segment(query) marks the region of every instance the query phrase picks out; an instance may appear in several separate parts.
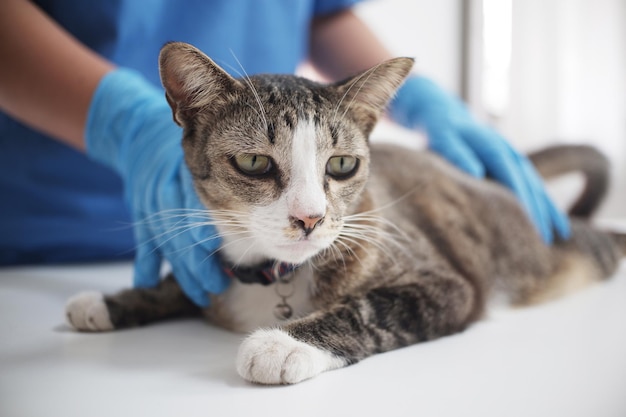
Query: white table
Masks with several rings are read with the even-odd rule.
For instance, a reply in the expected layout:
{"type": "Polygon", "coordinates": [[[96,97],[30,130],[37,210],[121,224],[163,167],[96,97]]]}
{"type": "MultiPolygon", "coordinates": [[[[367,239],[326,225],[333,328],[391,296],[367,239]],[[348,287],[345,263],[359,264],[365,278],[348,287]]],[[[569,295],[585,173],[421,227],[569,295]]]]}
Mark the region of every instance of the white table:
{"type": "Polygon", "coordinates": [[[234,359],[242,335],[232,334],[194,320],[174,321],[126,331],[101,334],[77,334],[64,323],[64,303],[69,296],[86,289],[112,291],[131,283],[131,264],[110,264],[0,269],[0,416],[81,416],[273,416],[475,416],[626,417],[626,262],[613,280],[562,300],[536,307],[516,310],[498,309],[462,334],[372,357],[356,365],[327,373],[296,386],[276,387],[255,386],[242,381],[234,370],[234,359]]]}

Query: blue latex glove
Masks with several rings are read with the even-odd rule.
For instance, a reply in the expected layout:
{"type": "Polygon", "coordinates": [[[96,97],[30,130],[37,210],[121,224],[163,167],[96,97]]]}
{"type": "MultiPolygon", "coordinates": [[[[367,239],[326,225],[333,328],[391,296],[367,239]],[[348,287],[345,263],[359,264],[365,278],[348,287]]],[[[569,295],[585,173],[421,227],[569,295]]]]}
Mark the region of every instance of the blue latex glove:
{"type": "Polygon", "coordinates": [[[135,234],[137,246],[134,281],[137,287],[153,287],[160,281],[160,268],[164,257],[169,261],[178,282],[187,296],[200,306],[207,306],[209,302],[207,293],[220,293],[227,287],[229,280],[223,272],[215,256],[211,256],[219,245],[215,229],[211,226],[190,227],[199,221],[209,222],[206,212],[199,201],[192,184],[191,176],[184,162],[181,143],[183,130],[173,122],[171,110],[165,99],[164,93],[149,83],[138,73],[125,69],[117,69],[107,74],[100,82],[90,105],[86,130],[86,142],[88,155],[112,168],[122,176],[125,186],[125,198],[131,209],[135,222],[135,234]],[[188,219],[182,214],[191,214],[188,219]]]}
{"type": "Polygon", "coordinates": [[[417,76],[413,76],[406,81],[391,104],[390,112],[394,120],[406,127],[423,129],[427,134],[430,148],[461,169],[476,177],[482,177],[486,174],[510,188],[517,196],[546,243],[552,243],[554,238],[554,229],[561,238],[569,238],[570,230],[568,218],[557,209],[547,194],[542,180],[528,159],[516,151],[506,140],[493,130],[475,120],[461,101],[454,96],[446,92],[429,79],[417,76]]]}

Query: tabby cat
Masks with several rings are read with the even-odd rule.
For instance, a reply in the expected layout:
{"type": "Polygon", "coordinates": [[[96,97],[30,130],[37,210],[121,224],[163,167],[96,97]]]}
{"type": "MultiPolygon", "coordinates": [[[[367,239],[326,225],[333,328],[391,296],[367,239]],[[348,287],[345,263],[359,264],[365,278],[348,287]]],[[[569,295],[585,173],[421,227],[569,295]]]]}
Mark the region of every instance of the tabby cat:
{"type": "Polygon", "coordinates": [[[505,294],[516,305],[538,302],[612,275],[626,250],[625,236],[596,230],[585,220],[597,207],[607,183],[607,161],[591,148],[568,146],[550,149],[531,156],[539,171],[550,176],[574,169],[584,170],[588,185],[572,211],[572,237],[546,247],[513,195],[494,182],[470,178],[428,151],[418,152],[390,145],[369,144],[368,137],[386,105],[413,66],[411,58],[394,58],[340,83],[325,85],[290,75],[261,75],[234,79],[196,48],[182,43],[168,43],[160,53],[160,73],[175,122],[184,128],[182,144],[198,195],[208,210],[203,221],[215,225],[223,241],[218,255],[233,281],[226,293],[212,296],[210,307],[202,311],[187,299],[171,275],[153,289],[130,289],[111,296],[85,292],[68,301],[67,319],[79,331],[105,331],[139,325],[171,317],[203,313],[213,323],[236,331],[251,332],[239,349],[235,368],[244,379],[263,384],[294,384],[331,369],[343,367],[378,353],[460,332],[484,314],[487,300],[496,292],[505,294]]]}

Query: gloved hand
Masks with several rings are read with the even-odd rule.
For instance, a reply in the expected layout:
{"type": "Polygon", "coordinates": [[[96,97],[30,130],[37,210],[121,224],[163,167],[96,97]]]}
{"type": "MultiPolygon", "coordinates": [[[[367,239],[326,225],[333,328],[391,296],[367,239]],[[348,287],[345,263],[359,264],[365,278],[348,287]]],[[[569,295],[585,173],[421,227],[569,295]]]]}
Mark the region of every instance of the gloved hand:
{"type": "Polygon", "coordinates": [[[181,143],[183,131],[173,122],[171,111],[162,92],[144,79],[139,73],[126,69],[116,69],[105,76],[100,82],[90,105],[85,135],[88,155],[112,168],[122,176],[125,186],[125,198],[131,209],[135,222],[136,252],[134,282],[137,287],[154,287],[160,280],[160,270],[163,258],[168,260],[179,284],[187,296],[200,306],[207,306],[209,302],[207,293],[220,293],[227,287],[229,280],[223,272],[215,256],[211,256],[219,245],[215,229],[207,223],[201,226],[197,223],[210,221],[194,190],[190,174],[184,162],[181,143]]]}
{"type": "Polygon", "coordinates": [[[517,196],[546,243],[553,243],[555,229],[559,237],[566,238],[570,235],[569,219],[557,209],[547,194],[542,180],[528,159],[516,151],[506,140],[493,130],[475,120],[460,100],[442,89],[429,79],[417,76],[413,76],[406,81],[391,104],[390,112],[393,119],[406,127],[423,129],[427,135],[430,148],[461,169],[476,177],[482,177],[486,174],[510,188],[517,196]]]}

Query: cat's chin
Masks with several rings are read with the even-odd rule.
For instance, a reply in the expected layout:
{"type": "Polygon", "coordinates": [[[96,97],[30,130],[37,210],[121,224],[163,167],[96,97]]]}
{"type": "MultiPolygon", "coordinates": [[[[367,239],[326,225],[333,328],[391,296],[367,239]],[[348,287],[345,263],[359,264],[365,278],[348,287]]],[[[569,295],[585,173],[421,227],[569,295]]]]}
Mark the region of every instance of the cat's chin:
{"type": "Polygon", "coordinates": [[[271,256],[281,262],[285,262],[293,264],[301,264],[303,263],[317,254],[326,247],[326,246],[306,240],[286,244],[278,245],[274,248],[272,252],[276,252],[271,256]]]}
{"type": "Polygon", "coordinates": [[[263,240],[259,239],[255,240],[255,244],[251,246],[248,242],[240,245],[238,240],[230,241],[226,238],[220,253],[228,262],[238,265],[251,266],[266,262],[268,259],[291,264],[296,265],[302,264],[318,254],[332,244],[332,239],[318,239],[292,240],[282,239],[278,241],[269,239],[265,236],[263,240]]]}

